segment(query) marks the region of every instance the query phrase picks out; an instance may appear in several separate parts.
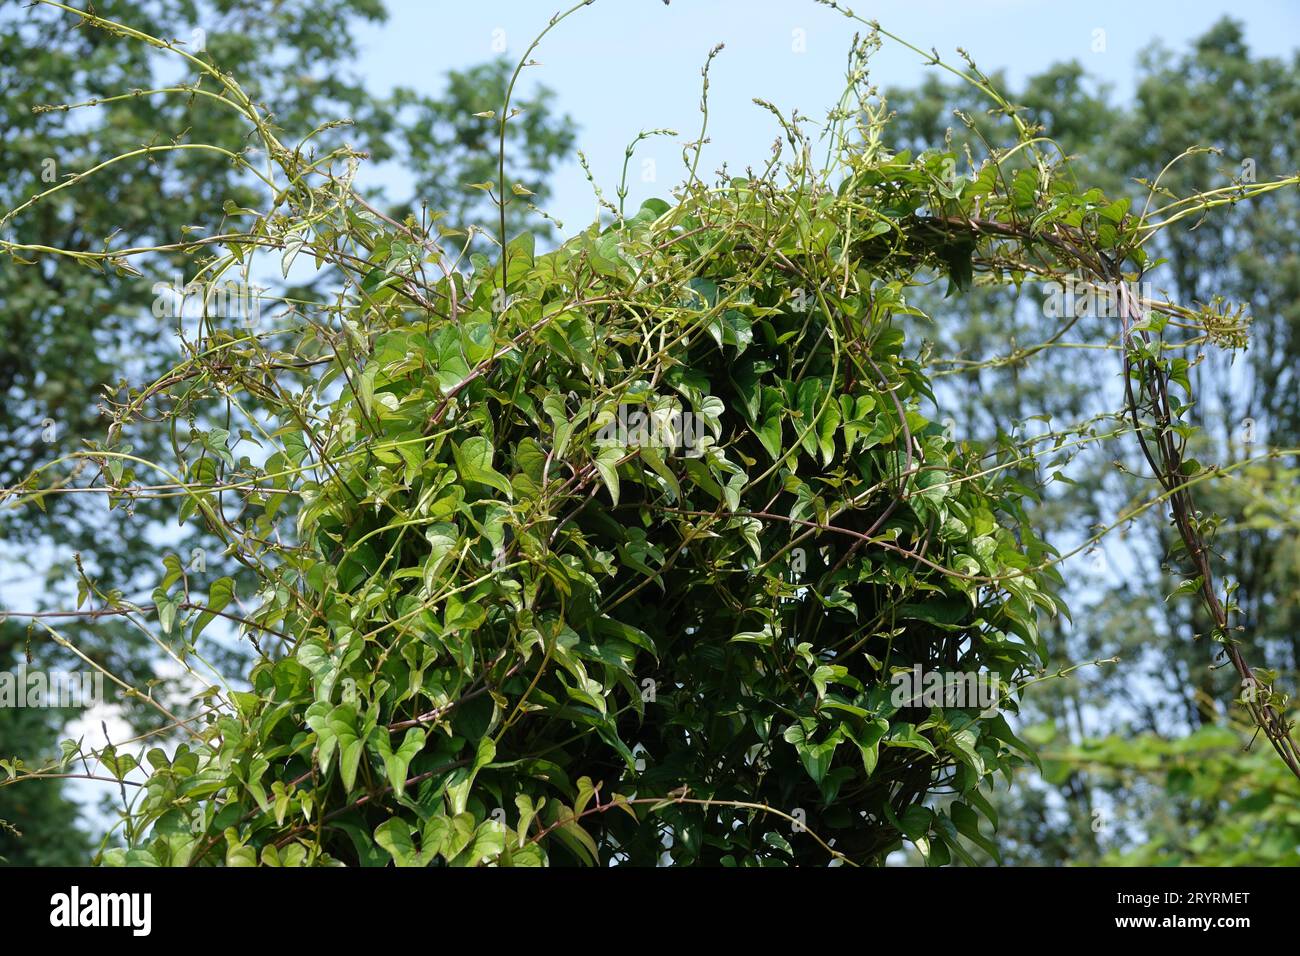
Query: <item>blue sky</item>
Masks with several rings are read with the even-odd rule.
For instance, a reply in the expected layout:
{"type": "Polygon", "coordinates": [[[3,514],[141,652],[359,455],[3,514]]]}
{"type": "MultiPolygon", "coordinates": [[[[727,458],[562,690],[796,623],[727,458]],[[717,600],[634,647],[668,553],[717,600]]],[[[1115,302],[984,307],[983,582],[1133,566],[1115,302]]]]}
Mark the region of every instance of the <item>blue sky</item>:
{"type": "MultiPolygon", "coordinates": [[[[846,52],[856,25],[812,0],[621,0],[598,0],[559,25],[532,56],[543,64],[525,72],[531,82],[543,82],[557,92],[559,106],[581,124],[579,142],[608,197],[613,194],[621,172],[624,148],[642,129],[668,127],[682,135],[642,142],[629,174],[631,210],[647,195],[665,195],[681,177],[681,143],[695,138],[699,128],[700,69],[712,45],[726,43],[711,72],[710,144],[701,167],[712,172],[724,159],[735,172],[764,159],[776,134],[772,118],[751,102],[756,96],[819,119],[840,94],[846,52]],[[642,182],[644,159],[654,159],[654,182],[642,182]]],[[[1013,83],[1062,60],[1077,59],[1121,98],[1133,92],[1138,52],[1156,40],[1177,51],[1227,13],[1245,23],[1248,42],[1255,55],[1293,57],[1300,31],[1300,4],[1292,0],[1162,0],[1073,3],[1021,0],[888,0],[847,5],[923,49],[933,48],[956,63],[955,47],[965,47],[987,73],[1003,68],[1013,83]]],[[[503,44],[507,56],[516,61],[554,13],[570,5],[569,0],[389,0],[390,18],[385,25],[358,29],[361,73],[377,94],[399,84],[436,92],[446,71],[490,59],[503,44]]],[[[591,190],[575,161],[559,170],[548,209],[572,232],[590,223],[595,209],[591,190]]],[[[882,87],[914,85],[930,70],[914,53],[889,43],[875,58],[871,81],[882,87]]],[[[405,192],[400,171],[376,168],[363,173],[362,182],[390,184],[395,198],[405,192]]]]}

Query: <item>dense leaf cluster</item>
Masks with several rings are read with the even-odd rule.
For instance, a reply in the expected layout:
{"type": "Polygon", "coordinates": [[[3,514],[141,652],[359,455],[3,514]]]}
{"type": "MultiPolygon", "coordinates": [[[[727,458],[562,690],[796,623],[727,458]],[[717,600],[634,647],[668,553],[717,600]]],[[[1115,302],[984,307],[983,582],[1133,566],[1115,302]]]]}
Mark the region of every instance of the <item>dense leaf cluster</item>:
{"type": "Polygon", "coordinates": [[[878,861],[906,836],[939,862],[963,853],[959,833],[981,844],[979,783],[1029,754],[994,707],[926,707],[895,699],[894,672],[983,672],[1012,708],[1010,689],[1039,663],[1038,615],[1056,610],[1051,554],[1024,518],[1025,490],[991,452],[958,443],[918,411],[929,387],[894,324],[927,244],[917,211],[932,208],[941,156],[895,157],[856,145],[845,150],[842,187],[775,186],[775,175],[691,188],[678,206],[648,201],[637,214],[538,257],[527,239],[511,243],[501,264],[422,282],[441,252],[346,206],[309,240],[322,251],[360,246],[344,325],[356,352],[310,385],[317,395],[334,395],[307,432],[289,415],[256,479],[284,490],[248,496],[265,542],[288,495],[299,497],[293,548],[277,549],[256,627],[288,639],[253,671],[252,689],[210,731],[218,738],[152,774],[144,818],[170,854],[233,859],[271,847],[351,862],[600,860],[751,863],[826,858],[828,844],[854,862],[878,861]],[[894,250],[870,241],[910,226],[922,237],[894,250]],[[923,805],[939,789],[958,797],[941,813],[923,805]]]}

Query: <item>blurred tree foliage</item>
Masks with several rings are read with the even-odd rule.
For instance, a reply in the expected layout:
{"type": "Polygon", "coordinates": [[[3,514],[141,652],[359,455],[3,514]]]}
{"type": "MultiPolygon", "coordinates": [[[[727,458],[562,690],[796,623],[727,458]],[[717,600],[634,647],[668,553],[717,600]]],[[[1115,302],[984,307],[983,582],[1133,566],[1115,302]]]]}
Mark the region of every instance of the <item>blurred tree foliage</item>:
{"type": "MultiPolygon", "coordinates": [[[[78,824],[78,805],[63,797],[54,781],[49,781],[47,786],[29,788],[20,794],[17,788],[10,788],[0,798],[0,865],[56,866],[85,864],[93,850],[92,841],[78,824]]],[[[62,723],[75,715],[69,712],[19,708],[0,708],[0,739],[7,744],[13,740],[21,740],[33,754],[57,753],[62,723]]]]}
{"type": "Polygon", "coordinates": [[[1300,865],[1300,799],[1291,776],[1266,748],[1249,747],[1253,730],[1228,723],[1206,724],[1187,736],[1168,739],[1149,733],[1130,738],[1113,735],[1066,748],[1046,755],[1044,772],[1050,781],[1083,771],[1109,789],[1134,798],[1109,802],[1095,813],[1096,829],[1104,853],[1099,862],[1104,865],[1143,866],[1181,865],[1222,866],[1300,865]]]}

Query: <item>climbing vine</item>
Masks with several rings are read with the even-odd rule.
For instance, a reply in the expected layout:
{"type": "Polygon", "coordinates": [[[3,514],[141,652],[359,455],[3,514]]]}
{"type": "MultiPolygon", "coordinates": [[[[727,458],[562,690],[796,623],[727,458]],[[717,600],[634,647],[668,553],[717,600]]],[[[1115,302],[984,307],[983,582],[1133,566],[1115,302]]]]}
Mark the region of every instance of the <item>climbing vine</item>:
{"type": "MultiPolygon", "coordinates": [[[[844,94],[820,131],[766,103],[780,137],[762,166],[707,182],[698,165],[706,131],[685,147],[690,177],[670,196],[629,211],[607,202],[605,218],[550,252],[505,231],[506,206],[530,202],[501,161],[499,182],[478,184],[502,210],[496,255],[467,254],[472,237],[425,210],[396,221],[352,188],[360,156],[287,145],[231,75],[166,41],[64,6],[82,25],[179,55],[195,79],[175,91],[242,114],[257,147],[176,143],[146,149],[216,149],[266,187],[262,208],[228,207],[221,233],[154,247],[89,253],[0,239],[9,261],[145,273],[158,247],[188,253],[202,318],[176,320],[182,355],[165,377],[111,395],[105,440],[36,470],[0,507],[39,507],[49,495],[89,489],[118,509],[145,495],[172,498],[179,521],[198,524],[237,571],[216,579],[171,553],[147,601],[82,574],[77,615],[120,615],[144,630],[204,688],[195,699],[145,738],[88,752],[72,741],[48,768],[6,761],[7,786],[93,764],[87,775],[123,785],[120,830],[99,855],[105,864],[448,865],[878,863],[906,841],[933,865],[996,851],[996,814],[981,790],[1037,757],[1007,722],[1027,688],[1051,675],[1040,623],[1060,611],[1061,554],[1035,532],[1039,458],[1100,441],[1137,441],[1159,490],[1143,509],[1170,516],[1187,550],[1188,592],[1207,605],[1222,649],[1250,689],[1241,703],[1287,765],[1300,776],[1282,696],[1251,670],[1234,645],[1231,591],[1219,592],[1195,486],[1220,469],[1187,459],[1188,343],[1223,325],[1224,314],[1129,292],[1149,268],[1143,244],[1162,227],[1297,181],[1245,184],[1134,208],[1075,182],[1068,163],[969,62],[959,72],[1016,120],[1019,138],[978,160],[938,148],[915,155],[889,148],[889,110],[866,80],[868,55],[888,35],[874,25],[851,46],[844,94]],[[973,284],[1069,281],[1113,284],[1123,302],[1114,345],[1128,400],[1103,434],[1090,422],[1052,435],[979,443],[950,434],[924,364],[898,323],[919,311],[908,293],[937,279],[956,297],[973,284]],[[316,297],[278,300],[269,320],[250,325],[213,306],[233,278],[248,287],[270,264],[317,273],[316,297]],[[912,673],[971,674],[995,689],[992,701],[900,699],[898,676],[912,673]],[[252,650],[247,675],[216,674],[203,653],[223,625],[252,650]],[[130,453],[132,429],[161,422],[171,432],[172,459],[148,462],[130,453]]],[[[33,633],[76,649],[62,618],[32,614],[33,633]]],[[[47,190],[90,188],[120,157],[47,190]]],[[[0,221],[17,235],[35,198],[0,221]]],[[[513,117],[508,99],[493,117],[503,130],[513,117]]]]}

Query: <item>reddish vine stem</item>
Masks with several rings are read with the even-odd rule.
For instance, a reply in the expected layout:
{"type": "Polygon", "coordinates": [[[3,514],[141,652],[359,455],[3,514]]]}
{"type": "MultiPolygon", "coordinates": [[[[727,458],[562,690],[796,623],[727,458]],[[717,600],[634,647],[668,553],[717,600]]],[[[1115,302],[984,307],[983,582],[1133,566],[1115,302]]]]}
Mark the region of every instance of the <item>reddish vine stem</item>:
{"type": "MultiPolygon", "coordinates": [[[[1182,477],[1182,455],[1174,443],[1168,425],[1173,418],[1168,399],[1168,376],[1155,360],[1141,359],[1136,366],[1143,380],[1149,409],[1161,431],[1155,436],[1155,454],[1146,440],[1140,420],[1142,408],[1132,388],[1132,319],[1141,317],[1140,304],[1134,303],[1117,264],[1111,273],[1119,292],[1124,340],[1124,372],[1128,411],[1138,436],[1141,449],[1158,482],[1168,493],[1174,523],[1200,582],[1198,590],[1203,604],[1221,638],[1225,654],[1241,679],[1243,686],[1253,692],[1260,682],[1230,635],[1228,613],[1216,592],[1208,545],[1195,523],[1195,503],[1188,484],[1182,477]]],[[[1291,733],[1290,726],[1267,699],[1262,702],[1252,697],[1242,699],[1246,709],[1293,775],[1300,779],[1300,751],[1291,733]]],[[[1142,332],[1144,343],[1150,339],[1142,332]]]]}

